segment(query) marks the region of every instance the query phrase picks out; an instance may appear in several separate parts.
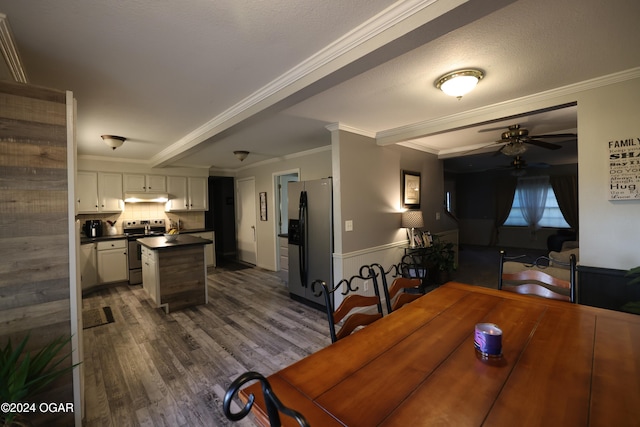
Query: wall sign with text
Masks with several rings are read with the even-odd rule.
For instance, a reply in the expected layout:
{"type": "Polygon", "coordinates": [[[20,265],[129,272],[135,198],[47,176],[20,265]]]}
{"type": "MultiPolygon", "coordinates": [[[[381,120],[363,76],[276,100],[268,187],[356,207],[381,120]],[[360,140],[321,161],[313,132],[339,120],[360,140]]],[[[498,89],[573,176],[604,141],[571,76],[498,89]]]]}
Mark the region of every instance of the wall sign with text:
{"type": "Polygon", "coordinates": [[[621,140],[608,141],[610,179],[609,200],[640,200],[640,137],[621,140]]]}

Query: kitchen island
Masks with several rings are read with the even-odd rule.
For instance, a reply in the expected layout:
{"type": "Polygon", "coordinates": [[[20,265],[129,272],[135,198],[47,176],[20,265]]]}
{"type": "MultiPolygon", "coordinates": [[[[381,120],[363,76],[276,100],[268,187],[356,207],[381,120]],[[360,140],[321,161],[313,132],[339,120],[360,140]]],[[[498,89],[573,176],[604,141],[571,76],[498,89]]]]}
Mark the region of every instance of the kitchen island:
{"type": "Polygon", "coordinates": [[[141,245],[142,271],[143,288],[147,291],[155,306],[163,309],[167,312],[197,305],[206,304],[208,300],[205,253],[205,245],[212,244],[211,240],[189,235],[179,235],[175,241],[167,242],[165,236],[139,238],[137,242],[141,245]]]}

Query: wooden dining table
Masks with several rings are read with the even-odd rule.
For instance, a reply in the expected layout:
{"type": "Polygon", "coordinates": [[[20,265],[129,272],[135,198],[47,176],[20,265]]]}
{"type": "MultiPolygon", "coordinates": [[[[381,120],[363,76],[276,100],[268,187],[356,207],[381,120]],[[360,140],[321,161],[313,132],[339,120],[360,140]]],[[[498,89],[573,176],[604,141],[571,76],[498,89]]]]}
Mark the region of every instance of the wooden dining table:
{"type": "MultiPolygon", "coordinates": [[[[312,427],[347,426],[355,427],[390,426],[640,426],[640,316],[458,283],[449,282],[374,323],[268,377],[273,390],[283,404],[301,413],[312,427]],[[478,356],[474,347],[475,324],[485,322],[497,324],[502,331],[502,357],[486,360],[478,356]]],[[[254,414],[259,423],[269,426],[259,384],[253,384],[239,392],[245,402],[250,394],[255,394],[254,414]]],[[[298,425],[293,419],[282,415],[283,426],[298,425]]]]}

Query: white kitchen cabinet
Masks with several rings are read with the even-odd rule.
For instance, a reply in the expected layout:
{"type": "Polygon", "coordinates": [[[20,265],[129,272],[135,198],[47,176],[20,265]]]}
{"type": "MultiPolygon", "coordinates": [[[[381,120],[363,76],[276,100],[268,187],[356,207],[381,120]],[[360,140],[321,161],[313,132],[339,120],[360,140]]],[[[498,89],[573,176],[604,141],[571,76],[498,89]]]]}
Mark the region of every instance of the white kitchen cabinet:
{"type": "Polygon", "coordinates": [[[122,190],[122,173],[78,171],[77,176],[78,183],[76,199],[77,209],[77,213],[93,213],[97,212],[110,213],[115,213],[122,212],[124,208],[124,204],[122,190]]]}
{"type": "Polygon", "coordinates": [[[124,281],[128,281],[128,269],[127,242],[126,238],[125,239],[111,240],[97,242],[97,260],[98,282],[100,284],[124,281]]]}
{"type": "Polygon", "coordinates": [[[188,188],[189,210],[198,211],[204,211],[208,210],[208,177],[188,177],[188,188]]]}
{"type": "Polygon", "coordinates": [[[118,173],[110,173],[98,172],[98,192],[100,203],[100,212],[122,212],[124,209],[124,205],[122,187],[122,174],[118,173]]]}
{"type": "Polygon", "coordinates": [[[159,283],[159,277],[157,257],[158,256],[157,251],[153,251],[142,245],[141,250],[142,271],[143,283],[143,288],[151,298],[156,305],[160,302],[160,297],[159,292],[160,288],[159,283]]]}
{"type": "Polygon", "coordinates": [[[183,234],[188,234],[205,239],[211,240],[214,243],[205,245],[206,266],[211,266],[215,267],[216,265],[215,248],[215,244],[214,231],[208,232],[186,233],[183,234]]]}
{"type": "Polygon", "coordinates": [[[159,193],[167,193],[166,176],[158,175],[130,174],[123,174],[123,182],[124,192],[136,192],[159,193]]]}
{"type": "Polygon", "coordinates": [[[76,200],[77,212],[80,213],[90,213],[99,211],[98,198],[98,184],[97,173],[95,172],[78,171],[77,174],[76,200]]]}
{"type": "Polygon", "coordinates": [[[165,207],[165,211],[204,211],[208,210],[208,177],[191,177],[167,176],[167,189],[170,198],[165,207]]]}
{"type": "Polygon", "coordinates": [[[81,290],[85,290],[95,286],[98,284],[97,260],[96,253],[96,244],[94,243],[81,244],[80,257],[81,290]]]}

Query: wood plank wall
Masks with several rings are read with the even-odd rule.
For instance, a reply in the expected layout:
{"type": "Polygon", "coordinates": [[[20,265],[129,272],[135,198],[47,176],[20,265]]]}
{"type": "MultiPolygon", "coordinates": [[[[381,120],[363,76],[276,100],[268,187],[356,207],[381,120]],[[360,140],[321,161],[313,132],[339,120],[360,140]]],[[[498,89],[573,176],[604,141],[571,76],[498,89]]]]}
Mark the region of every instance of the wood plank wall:
{"type": "MultiPolygon", "coordinates": [[[[4,346],[10,337],[14,345],[30,332],[29,349],[38,349],[56,336],[70,336],[70,297],[68,217],[67,138],[66,92],[7,82],[0,82],[0,346],[4,346]]],[[[37,398],[37,402],[73,402],[72,377],[70,373],[52,384],[37,398]]],[[[73,425],[73,414],[42,414],[34,421],[34,425],[73,425]]]]}

